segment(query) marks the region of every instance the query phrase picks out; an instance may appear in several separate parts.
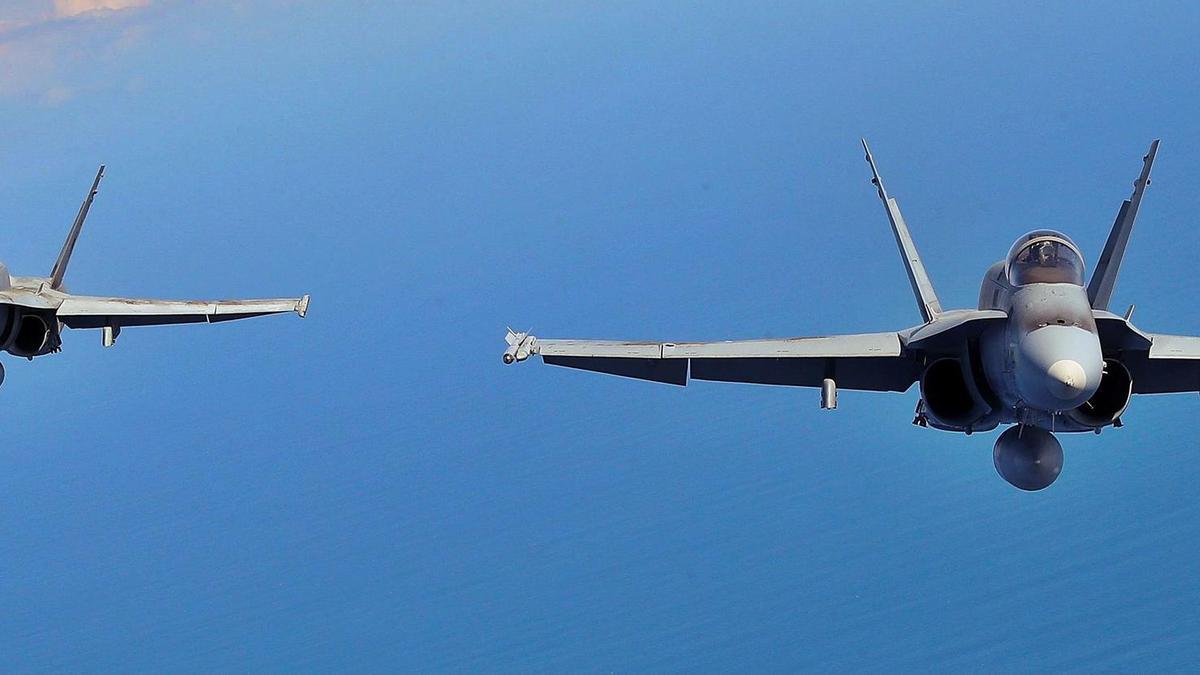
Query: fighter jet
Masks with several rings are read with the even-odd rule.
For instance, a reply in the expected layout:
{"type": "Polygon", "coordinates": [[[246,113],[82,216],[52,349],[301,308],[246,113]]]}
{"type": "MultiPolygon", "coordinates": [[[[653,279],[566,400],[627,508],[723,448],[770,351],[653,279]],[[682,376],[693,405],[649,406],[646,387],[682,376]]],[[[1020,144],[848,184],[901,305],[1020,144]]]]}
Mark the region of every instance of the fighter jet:
{"type": "Polygon", "coordinates": [[[865,138],[862,142],[874,186],[885,208],[923,323],[898,331],[849,335],[712,342],[638,342],[540,338],[508,329],[504,363],[521,362],[536,354],[548,364],[684,386],[688,379],[820,388],[820,408],[836,409],[838,389],[902,393],[918,382],[920,393],[913,424],[967,435],[1011,424],[996,440],[992,457],[997,471],[1009,484],[1026,491],[1042,490],[1055,482],[1063,467],[1063,450],[1054,432],[1100,432],[1107,427],[1118,427],[1133,394],[1200,392],[1200,337],[1146,333],[1131,324],[1133,305],[1121,316],[1108,308],[1160,142],[1152,141],[1130,197],[1122,203],[1092,275],[1086,283],[1083,257],[1078,246],[1064,233],[1043,228],[1018,237],[1005,258],[994,263],[983,277],[976,309],[943,310],[895,198],[887,193],[865,138]]]}
{"type": "MultiPolygon", "coordinates": [[[[64,284],[65,275],[74,248],[105,171],[103,164],[99,169],[90,189],[79,210],[59,255],[48,277],[29,277],[11,276],[6,266],[0,263],[0,350],[29,359],[61,351],[61,336],[64,328],[97,328],[102,330],[102,345],[111,348],[124,327],[193,323],[209,323],[295,311],[303,319],[309,306],[309,296],[284,299],[192,301],[160,300],[75,295],[68,292],[64,284]]],[[[0,384],[4,376],[4,368],[0,364],[0,384]]]]}

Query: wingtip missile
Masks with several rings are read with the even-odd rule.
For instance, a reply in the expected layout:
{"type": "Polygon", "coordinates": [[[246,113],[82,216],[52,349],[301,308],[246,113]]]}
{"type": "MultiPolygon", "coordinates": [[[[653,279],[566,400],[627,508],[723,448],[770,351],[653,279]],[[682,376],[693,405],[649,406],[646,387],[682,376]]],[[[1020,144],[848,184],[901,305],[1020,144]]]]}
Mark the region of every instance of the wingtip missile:
{"type": "Polygon", "coordinates": [[[509,364],[526,360],[531,354],[536,353],[537,339],[528,332],[517,332],[508,327],[505,340],[508,346],[503,355],[503,363],[509,364]]]}

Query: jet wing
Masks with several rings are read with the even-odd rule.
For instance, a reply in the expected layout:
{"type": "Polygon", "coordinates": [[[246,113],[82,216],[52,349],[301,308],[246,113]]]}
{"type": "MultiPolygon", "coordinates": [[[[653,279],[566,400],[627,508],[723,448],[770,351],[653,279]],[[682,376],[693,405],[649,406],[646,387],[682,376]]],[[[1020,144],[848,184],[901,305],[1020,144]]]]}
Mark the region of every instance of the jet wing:
{"type": "Polygon", "coordinates": [[[1157,334],[1146,334],[1151,343],[1148,349],[1143,351],[1125,352],[1121,355],[1121,361],[1130,371],[1133,382],[1133,393],[1141,394],[1200,392],[1200,337],[1157,334]]]}
{"type": "Polygon", "coordinates": [[[1119,359],[1130,372],[1134,394],[1146,394],[1200,392],[1200,337],[1147,333],[1136,328],[1127,318],[1103,310],[1093,310],[1103,351],[1106,357],[1119,359]]]}
{"type": "Polygon", "coordinates": [[[779,385],[820,386],[824,378],[833,378],[841,389],[875,391],[905,391],[919,377],[920,363],[905,353],[898,333],[892,332],[822,337],[805,337],[714,342],[648,342],[541,339],[521,333],[510,332],[505,361],[521,360],[537,353],[548,364],[685,386],[690,375],[691,379],[779,385]]]}
{"type": "Polygon", "coordinates": [[[304,318],[308,307],[309,296],[286,299],[196,301],[161,300],[80,296],[71,295],[63,300],[57,311],[58,319],[71,328],[88,328],[141,326],[189,323],[210,323],[279,313],[294,312],[304,318]]]}

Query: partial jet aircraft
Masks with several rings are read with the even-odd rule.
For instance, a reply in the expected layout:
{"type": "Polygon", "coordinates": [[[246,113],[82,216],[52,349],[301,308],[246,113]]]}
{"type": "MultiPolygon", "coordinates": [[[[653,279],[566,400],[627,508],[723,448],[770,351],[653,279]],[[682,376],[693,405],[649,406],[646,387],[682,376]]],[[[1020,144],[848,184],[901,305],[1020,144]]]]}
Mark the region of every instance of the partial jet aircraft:
{"type": "MultiPolygon", "coordinates": [[[[67,292],[64,282],[65,273],[84,222],[96,194],[105,169],[102,164],[96,175],[92,185],[79,210],[49,277],[11,277],[6,266],[0,263],[0,350],[28,359],[61,351],[62,328],[100,328],[103,346],[111,347],[124,327],[192,323],[210,323],[293,311],[303,318],[308,310],[309,296],[284,299],[193,301],[158,300],[74,295],[67,292]]],[[[0,383],[5,372],[0,364],[0,383]]]]}
{"type": "Polygon", "coordinates": [[[1014,487],[1030,491],[1045,489],[1056,480],[1063,466],[1062,447],[1052,433],[1093,431],[1122,426],[1121,417],[1133,394],[1200,392],[1200,337],[1145,333],[1131,324],[1132,306],[1121,316],[1108,311],[1114,287],[1160,142],[1152,141],[1130,198],[1123,202],[1089,281],[1085,282],[1083,257],[1077,245],[1062,232],[1037,229],[1018,238],[1004,259],[993,264],[983,277],[977,309],[943,310],[895,199],[887,193],[866,140],[862,141],[873,183],[884,206],[921,314],[922,324],[899,331],[851,335],[713,342],[646,342],[546,339],[508,329],[505,364],[523,361],[536,353],[548,364],[679,385],[695,380],[818,387],[822,409],[835,409],[838,389],[903,392],[919,382],[920,395],[913,424],[969,434],[1011,424],[995,442],[993,457],[997,472],[1014,487]]]}

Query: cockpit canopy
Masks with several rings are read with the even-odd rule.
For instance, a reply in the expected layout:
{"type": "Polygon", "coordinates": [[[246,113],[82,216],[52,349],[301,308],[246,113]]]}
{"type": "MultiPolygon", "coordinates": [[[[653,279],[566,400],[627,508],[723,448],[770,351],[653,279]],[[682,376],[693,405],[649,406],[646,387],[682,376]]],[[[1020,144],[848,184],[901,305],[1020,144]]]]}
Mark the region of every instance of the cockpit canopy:
{"type": "Polygon", "coordinates": [[[1024,235],[1015,242],[1006,259],[1006,273],[1010,284],[1015,287],[1036,283],[1067,283],[1083,286],[1084,264],[1077,246],[1065,235],[1051,230],[1037,230],[1024,235]]]}

